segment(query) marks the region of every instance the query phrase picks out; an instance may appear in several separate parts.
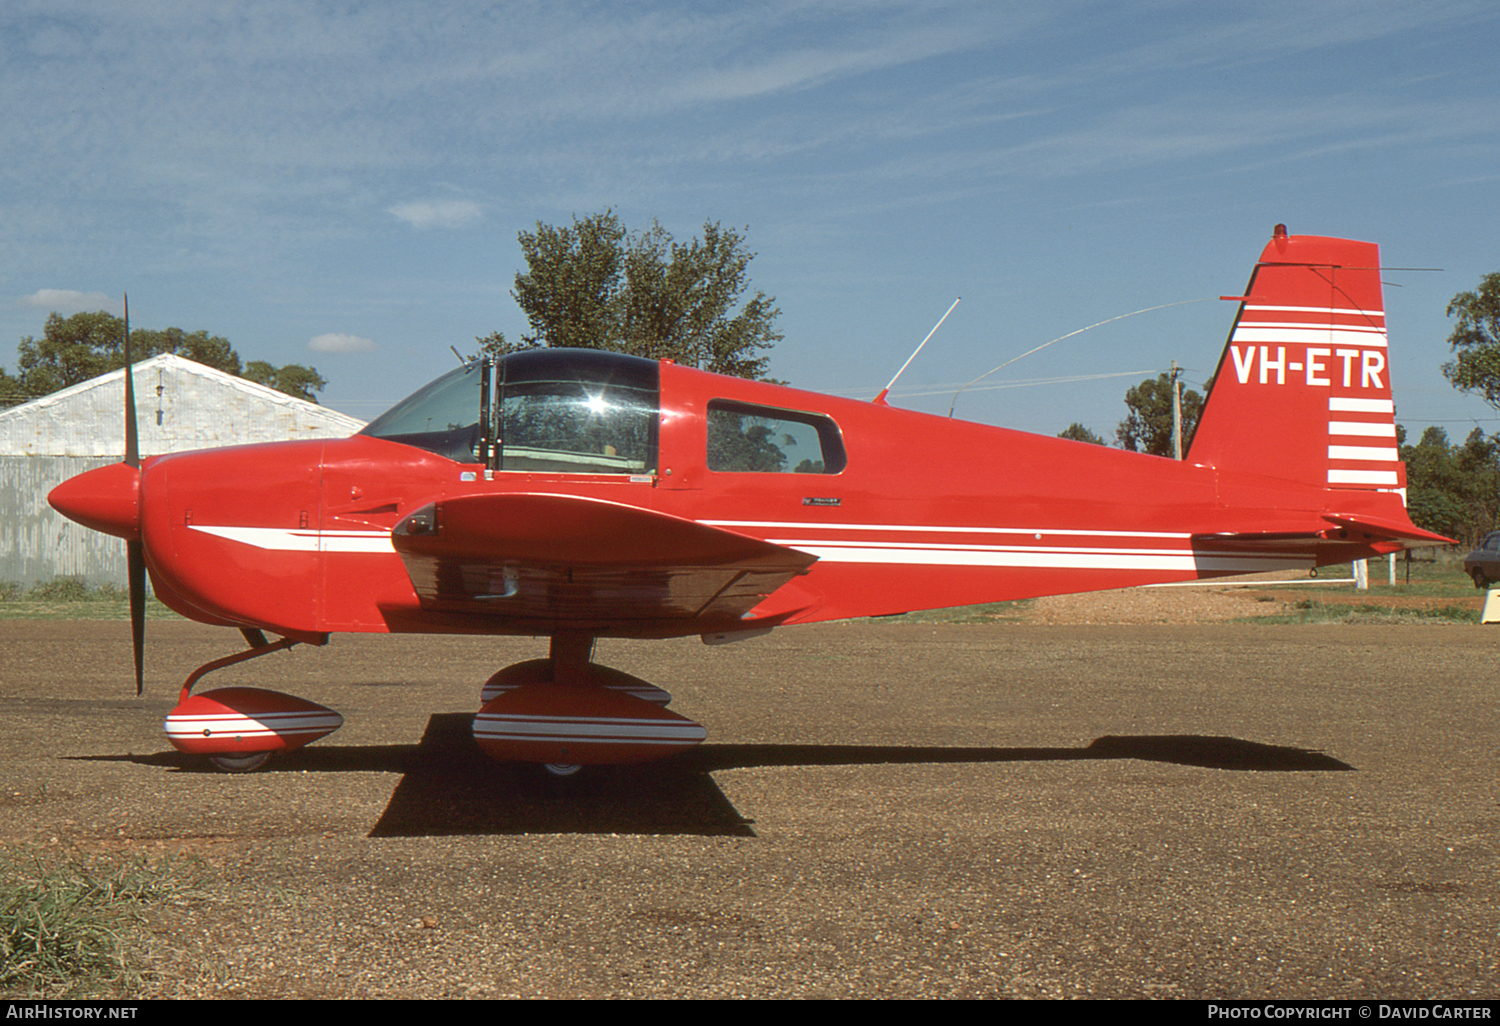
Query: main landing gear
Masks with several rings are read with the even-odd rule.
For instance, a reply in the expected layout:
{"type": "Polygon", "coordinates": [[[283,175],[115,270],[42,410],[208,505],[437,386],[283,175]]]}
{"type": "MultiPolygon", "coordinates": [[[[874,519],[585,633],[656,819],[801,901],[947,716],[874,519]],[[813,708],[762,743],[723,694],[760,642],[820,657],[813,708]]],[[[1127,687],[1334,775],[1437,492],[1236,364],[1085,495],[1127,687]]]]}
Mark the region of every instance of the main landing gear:
{"type": "MultiPolygon", "coordinates": [[[[495,673],[485,685],[472,729],[477,744],[497,760],[538,763],[557,777],[573,776],[585,765],[637,763],[665,757],[703,741],[706,728],[666,708],[672,697],[666,691],[623,672],[590,662],[595,638],[583,635],[552,636],[549,657],[515,664],[495,673]]],[[[183,753],[206,756],[213,765],[226,772],[250,772],[262,767],[274,752],[294,750],[328,735],[342,725],[343,718],[333,710],[297,697],[259,688],[229,687],[192,695],[192,687],[208,672],[291,647],[301,641],[323,645],[326,636],[268,642],[262,632],[245,630],[250,649],[206,664],[187,677],[178,704],[166,718],[165,726],[170,742],[183,753]]]]}
{"type": "Polygon", "coordinates": [[[665,757],[701,742],[706,736],[706,728],[666,708],[672,697],[665,691],[626,673],[590,662],[595,638],[579,635],[553,635],[548,657],[512,665],[491,676],[481,695],[482,707],[472,723],[475,740],[488,755],[499,760],[542,763],[555,776],[570,776],[586,765],[636,763],[665,757]]]}

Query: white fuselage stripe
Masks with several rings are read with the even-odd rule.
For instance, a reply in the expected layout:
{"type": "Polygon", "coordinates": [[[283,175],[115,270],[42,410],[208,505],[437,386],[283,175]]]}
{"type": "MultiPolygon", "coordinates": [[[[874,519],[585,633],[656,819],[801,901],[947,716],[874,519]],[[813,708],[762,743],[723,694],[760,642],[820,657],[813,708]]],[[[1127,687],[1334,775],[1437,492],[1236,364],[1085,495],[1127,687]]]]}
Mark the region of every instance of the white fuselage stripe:
{"type": "Polygon", "coordinates": [[[877,531],[913,533],[1029,535],[1039,538],[1044,536],[1188,539],[1193,535],[1189,532],[1110,531],[1077,529],[975,527],[878,524],[858,524],[838,522],[801,522],[726,520],[702,520],[705,525],[731,528],[742,527],[794,530],[877,531]]]}
{"type": "Polygon", "coordinates": [[[198,525],[189,525],[193,530],[267,550],[282,551],[374,553],[394,553],[390,533],[386,531],[374,531],[291,529],[198,525]]]}
{"type": "Polygon", "coordinates": [[[790,546],[829,563],[849,563],[1062,569],[1194,572],[1249,572],[1285,568],[1301,568],[1311,565],[1311,558],[1281,553],[1259,554],[1202,553],[1143,550],[1139,552],[1091,550],[1027,550],[1012,548],[947,547],[942,548],[890,547],[818,543],[790,546]]]}

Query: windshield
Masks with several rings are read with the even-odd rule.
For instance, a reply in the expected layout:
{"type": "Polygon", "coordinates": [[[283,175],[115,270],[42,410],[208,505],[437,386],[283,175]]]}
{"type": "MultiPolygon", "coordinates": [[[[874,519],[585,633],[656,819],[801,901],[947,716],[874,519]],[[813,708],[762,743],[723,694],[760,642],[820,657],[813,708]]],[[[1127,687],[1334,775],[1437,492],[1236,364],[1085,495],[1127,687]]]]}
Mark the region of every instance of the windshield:
{"type": "Polygon", "coordinates": [[[361,433],[422,448],[458,462],[484,463],[492,470],[553,473],[651,474],[656,471],[659,412],[659,367],[655,361],[597,350],[537,349],[510,354],[496,362],[492,376],[480,360],[438,378],[369,424],[361,433]],[[494,410],[492,431],[481,431],[483,419],[494,410]]]}
{"type": "Polygon", "coordinates": [[[479,428],[483,378],[480,361],[475,361],[446,374],[419,390],[373,421],[360,433],[422,448],[458,462],[470,463],[479,462],[480,433],[479,428]]]}

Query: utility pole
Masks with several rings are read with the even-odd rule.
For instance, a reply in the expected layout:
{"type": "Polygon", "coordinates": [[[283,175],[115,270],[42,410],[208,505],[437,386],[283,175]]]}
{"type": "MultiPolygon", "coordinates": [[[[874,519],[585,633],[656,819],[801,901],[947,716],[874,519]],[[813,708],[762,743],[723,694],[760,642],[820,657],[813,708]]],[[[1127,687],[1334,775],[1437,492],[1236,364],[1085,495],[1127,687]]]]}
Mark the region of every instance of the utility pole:
{"type": "Polygon", "coordinates": [[[1182,447],[1181,398],[1181,388],[1179,378],[1179,368],[1174,359],[1171,364],[1171,379],[1173,407],[1173,425],[1172,429],[1174,453],[1174,459],[1181,461],[1183,457],[1182,447]]]}

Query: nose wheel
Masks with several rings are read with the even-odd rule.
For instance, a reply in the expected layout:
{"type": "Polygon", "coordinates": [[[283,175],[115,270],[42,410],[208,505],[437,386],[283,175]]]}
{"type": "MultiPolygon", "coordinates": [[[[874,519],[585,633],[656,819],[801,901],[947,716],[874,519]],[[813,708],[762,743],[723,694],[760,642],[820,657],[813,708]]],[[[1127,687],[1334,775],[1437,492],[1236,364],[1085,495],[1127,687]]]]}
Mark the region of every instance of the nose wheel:
{"type": "Polygon", "coordinates": [[[325,736],[342,726],[343,718],[337,712],[312,702],[292,696],[254,687],[229,687],[192,695],[193,685],[209,672],[272,652],[283,651],[299,642],[287,637],[270,644],[259,631],[243,631],[251,649],[207,663],[189,676],[182,689],[177,706],[167,716],[163,726],[173,747],[188,755],[205,756],[216,769],[228,773],[247,773],[260,769],[274,752],[294,750],[325,736]]]}

